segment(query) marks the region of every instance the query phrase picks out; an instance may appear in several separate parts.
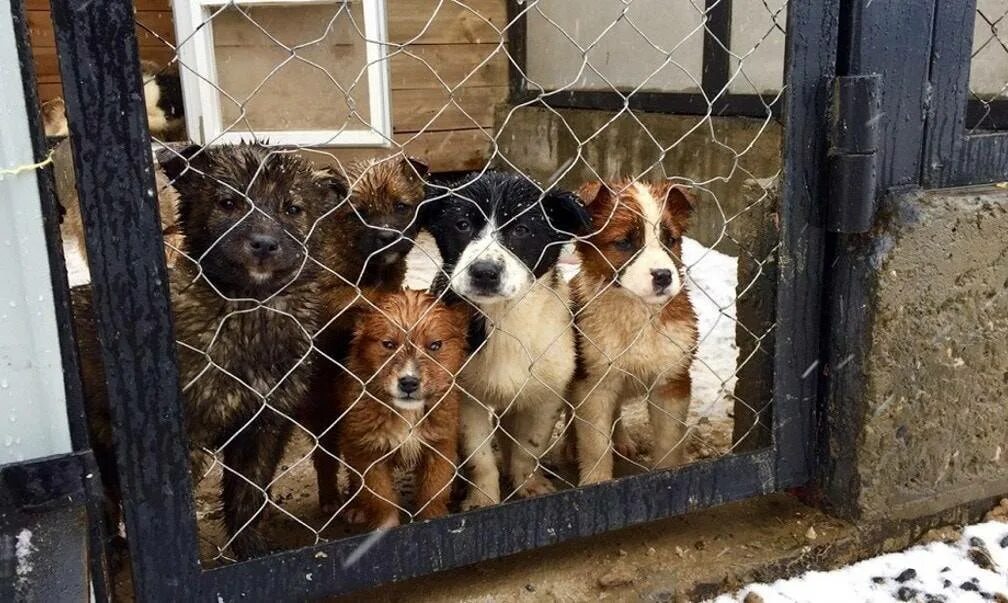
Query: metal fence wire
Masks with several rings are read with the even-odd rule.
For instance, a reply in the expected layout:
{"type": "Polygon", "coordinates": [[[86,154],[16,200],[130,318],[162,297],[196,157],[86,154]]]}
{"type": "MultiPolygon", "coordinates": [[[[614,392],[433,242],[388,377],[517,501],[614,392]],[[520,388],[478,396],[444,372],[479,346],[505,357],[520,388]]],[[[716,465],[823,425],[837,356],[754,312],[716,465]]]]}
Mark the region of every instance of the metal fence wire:
{"type": "Polygon", "coordinates": [[[970,110],[968,120],[970,132],[1008,129],[1008,71],[1005,67],[1008,62],[1008,31],[1008,4],[1002,0],[979,0],[977,4],[970,78],[970,110]]]}
{"type": "MultiPolygon", "coordinates": [[[[778,240],[777,192],[786,3],[728,2],[500,2],[485,0],[278,2],[174,1],[174,10],[138,0],[136,20],[164,233],[202,561],[216,564],[618,478],[770,446],[778,240]],[[639,96],[688,96],[699,111],[664,116],[634,108],[639,96]],[[583,94],[617,107],[593,111],[566,108],[557,100],[583,94]],[[728,100],[754,98],[756,117],[733,117],[728,100]],[[507,103],[508,78],[526,93],[517,103],[507,103]]],[[[992,20],[990,45],[1004,47],[995,34],[1002,16],[992,20]]]]}

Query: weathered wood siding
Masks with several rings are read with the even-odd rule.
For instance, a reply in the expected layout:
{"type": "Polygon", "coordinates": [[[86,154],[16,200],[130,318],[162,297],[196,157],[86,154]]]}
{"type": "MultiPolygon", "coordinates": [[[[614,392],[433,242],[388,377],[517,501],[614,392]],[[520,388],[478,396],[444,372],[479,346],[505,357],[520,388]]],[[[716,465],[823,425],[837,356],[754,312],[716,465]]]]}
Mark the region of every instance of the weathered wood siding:
{"type": "MultiPolygon", "coordinates": [[[[408,153],[425,160],[438,172],[481,168],[493,153],[494,107],[507,98],[508,62],[502,29],[507,23],[505,0],[466,0],[466,6],[434,0],[387,0],[390,76],[392,119],[395,142],[408,153]]],[[[135,0],[138,39],[141,57],[163,65],[173,58],[174,30],[170,0],[135,0]]],[[[62,95],[48,0],[26,0],[41,98],[43,102],[62,95]]],[[[339,160],[388,154],[390,149],[345,149],[328,149],[339,160]]],[[[325,158],[313,152],[315,159],[325,158]]]]}

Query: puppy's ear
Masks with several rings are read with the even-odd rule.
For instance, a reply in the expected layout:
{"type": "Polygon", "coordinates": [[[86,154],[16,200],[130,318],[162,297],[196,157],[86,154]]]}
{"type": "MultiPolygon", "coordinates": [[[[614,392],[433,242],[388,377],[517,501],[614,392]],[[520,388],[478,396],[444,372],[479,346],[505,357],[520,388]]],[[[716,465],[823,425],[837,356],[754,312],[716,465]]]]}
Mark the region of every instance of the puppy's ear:
{"type": "Polygon", "coordinates": [[[665,206],[666,211],[687,215],[691,213],[696,204],[696,197],[688,188],[682,185],[671,185],[666,196],[665,206]]]}
{"type": "Polygon", "coordinates": [[[194,173],[189,170],[190,167],[196,167],[198,153],[200,157],[203,155],[199,152],[204,148],[199,145],[193,144],[187,146],[180,150],[165,148],[158,151],[156,155],[157,161],[167,177],[172,184],[177,184],[176,180],[194,173]]]}
{"type": "Polygon", "coordinates": [[[598,181],[584,183],[579,189],[577,193],[582,202],[588,207],[592,207],[603,204],[609,201],[613,193],[605,182],[598,181]]]}
{"type": "Polygon", "coordinates": [[[315,170],[313,175],[317,180],[328,192],[327,197],[336,203],[346,198],[349,192],[349,186],[347,178],[340,168],[331,166],[327,166],[322,168],[315,170]]]}
{"type": "Polygon", "coordinates": [[[591,217],[582,201],[573,193],[560,190],[552,190],[543,198],[543,209],[553,228],[565,234],[581,235],[587,233],[591,225],[591,217]]]}
{"type": "Polygon", "coordinates": [[[415,158],[406,156],[408,157],[403,157],[401,164],[402,169],[408,179],[413,179],[418,178],[423,181],[427,180],[430,173],[430,168],[423,162],[415,158]]]}
{"type": "Polygon", "coordinates": [[[682,234],[688,230],[689,219],[696,202],[696,198],[692,192],[686,187],[681,185],[671,185],[666,196],[664,212],[671,217],[673,222],[682,234]]]}

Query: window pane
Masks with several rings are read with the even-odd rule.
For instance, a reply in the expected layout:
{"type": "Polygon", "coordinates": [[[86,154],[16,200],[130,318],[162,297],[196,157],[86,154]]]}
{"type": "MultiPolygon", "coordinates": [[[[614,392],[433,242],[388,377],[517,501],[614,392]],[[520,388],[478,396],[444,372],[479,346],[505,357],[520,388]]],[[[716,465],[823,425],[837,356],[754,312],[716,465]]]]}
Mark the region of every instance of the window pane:
{"type": "Polygon", "coordinates": [[[327,4],[276,6],[227,6],[213,18],[213,38],[221,102],[222,127],[227,130],[250,130],[258,133],[271,131],[365,129],[370,119],[362,3],[358,1],[327,4]]]}
{"type": "Polygon", "coordinates": [[[528,11],[527,47],[529,88],[534,90],[537,84],[548,90],[558,89],[591,90],[634,89],[677,92],[699,90],[704,30],[702,4],[661,0],[636,0],[629,4],[591,0],[541,0],[528,11]]]}

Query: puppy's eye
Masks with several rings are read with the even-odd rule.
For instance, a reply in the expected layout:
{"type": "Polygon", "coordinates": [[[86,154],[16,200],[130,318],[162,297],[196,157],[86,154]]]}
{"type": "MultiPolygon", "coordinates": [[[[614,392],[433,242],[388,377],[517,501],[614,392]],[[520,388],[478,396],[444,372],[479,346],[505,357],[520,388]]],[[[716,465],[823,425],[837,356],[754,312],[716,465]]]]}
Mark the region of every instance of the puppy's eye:
{"type": "Polygon", "coordinates": [[[381,342],[383,343],[382,344],[385,349],[393,350],[397,347],[395,342],[392,340],[385,340],[381,342]]]}
{"type": "Polygon", "coordinates": [[[516,225],[512,230],[512,236],[519,238],[524,238],[530,234],[530,229],[523,225],[516,225]]]}
{"type": "Polygon", "coordinates": [[[408,212],[412,207],[408,204],[400,201],[394,204],[393,208],[396,213],[404,214],[408,212]]]}
{"type": "Polygon", "coordinates": [[[467,220],[459,220],[456,224],[456,228],[461,232],[468,232],[471,228],[471,223],[467,220]]]}
{"type": "Polygon", "coordinates": [[[292,204],[286,207],[285,213],[290,216],[294,216],[298,215],[303,211],[302,207],[292,204]]]}
{"type": "Polygon", "coordinates": [[[621,251],[631,251],[633,248],[633,241],[628,237],[613,242],[613,246],[617,249],[621,251]]]}
{"type": "Polygon", "coordinates": [[[218,202],[219,207],[223,209],[228,211],[233,210],[238,206],[234,199],[225,197],[226,198],[221,198],[218,202]]]}
{"type": "Polygon", "coordinates": [[[427,345],[427,349],[432,352],[435,352],[441,349],[442,345],[442,341],[438,340],[432,342],[427,345]]]}

